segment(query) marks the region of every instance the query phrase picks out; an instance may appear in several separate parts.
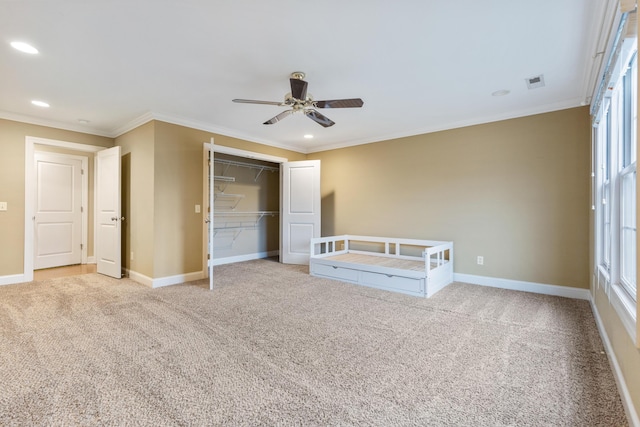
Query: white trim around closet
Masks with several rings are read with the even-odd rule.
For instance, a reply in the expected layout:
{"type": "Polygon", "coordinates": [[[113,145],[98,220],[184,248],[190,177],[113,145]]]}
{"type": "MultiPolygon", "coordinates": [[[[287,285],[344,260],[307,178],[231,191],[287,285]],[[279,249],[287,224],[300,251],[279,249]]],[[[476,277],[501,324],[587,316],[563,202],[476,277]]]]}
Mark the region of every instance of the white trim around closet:
{"type": "Polygon", "coordinates": [[[213,149],[214,153],[217,153],[230,155],[252,159],[271,162],[274,163],[283,163],[288,161],[287,158],[254,152],[218,145],[214,144],[212,137],[211,146],[213,149]]]}

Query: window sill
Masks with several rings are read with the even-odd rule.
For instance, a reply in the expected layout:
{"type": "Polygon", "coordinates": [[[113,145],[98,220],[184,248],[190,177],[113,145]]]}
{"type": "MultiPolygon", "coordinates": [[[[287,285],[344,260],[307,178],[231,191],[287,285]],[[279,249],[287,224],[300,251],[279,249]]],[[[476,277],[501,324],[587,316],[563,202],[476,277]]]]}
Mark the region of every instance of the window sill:
{"type": "Polygon", "coordinates": [[[636,323],[636,303],[629,295],[620,284],[614,284],[611,289],[610,301],[615,310],[622,322],[633,343],[637,346],[636,323]]]}

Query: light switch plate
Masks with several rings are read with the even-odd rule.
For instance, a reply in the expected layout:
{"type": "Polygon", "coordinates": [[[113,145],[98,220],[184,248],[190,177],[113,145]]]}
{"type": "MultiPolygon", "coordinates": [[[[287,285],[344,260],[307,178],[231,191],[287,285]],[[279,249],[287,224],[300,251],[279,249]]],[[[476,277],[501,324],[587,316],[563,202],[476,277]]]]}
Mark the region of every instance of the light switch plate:
{"type": "Polygon", "coordinates": [[[8,202],[0,202],[0,211],[7,211],[8,208],[7,203],[8,202]]]}
{"type": "Polygon", "coordinates": [[[195,205],[195,213],[199,213],[201,212],[201,208],[200,205],[195,205]]]}

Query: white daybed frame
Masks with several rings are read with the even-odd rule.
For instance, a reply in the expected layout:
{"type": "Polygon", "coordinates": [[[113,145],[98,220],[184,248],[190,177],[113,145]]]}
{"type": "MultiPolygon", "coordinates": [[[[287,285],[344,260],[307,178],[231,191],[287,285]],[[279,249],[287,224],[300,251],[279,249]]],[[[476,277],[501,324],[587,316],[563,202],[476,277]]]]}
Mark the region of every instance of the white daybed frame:
{"type": "Polygon", "coordinates": [[[310,275],[328,278],[417,296],[430,297],[453,281],[453,242],[361,236],[343,235],[310,239],[310,275]]]}

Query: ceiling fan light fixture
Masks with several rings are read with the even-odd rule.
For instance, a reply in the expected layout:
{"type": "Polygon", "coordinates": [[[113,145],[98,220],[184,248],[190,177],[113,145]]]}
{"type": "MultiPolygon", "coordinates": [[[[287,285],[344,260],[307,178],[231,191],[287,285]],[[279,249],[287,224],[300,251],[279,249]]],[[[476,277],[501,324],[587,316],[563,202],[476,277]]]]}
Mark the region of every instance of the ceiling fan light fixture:
{"type": "Polygon", "coordinates": [[[314,137],[314,135],[310,134],[305,134],[304,137],[306,139],[313,139],[314,137]]]}

